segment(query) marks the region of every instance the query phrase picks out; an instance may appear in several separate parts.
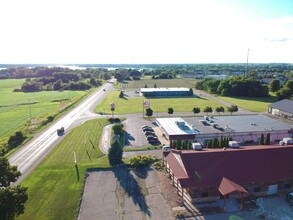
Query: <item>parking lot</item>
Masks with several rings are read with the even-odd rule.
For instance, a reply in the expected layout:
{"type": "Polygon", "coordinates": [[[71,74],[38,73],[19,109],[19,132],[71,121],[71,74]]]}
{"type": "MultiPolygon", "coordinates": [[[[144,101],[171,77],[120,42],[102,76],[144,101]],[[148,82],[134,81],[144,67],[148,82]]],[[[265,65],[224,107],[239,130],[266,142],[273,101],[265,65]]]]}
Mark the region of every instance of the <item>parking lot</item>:
{"type": "Polygon", "coordinates": [[[99,170],[90,172],[86,180],[84,192],[78,218],[80,220],[90,220],[94,219],[105,220],[119,220],[123,219],[132,220],[140,220],[151,219],[155,220],[166,219],[172,219],[171,210],[166,203],[161,192],[155,171],[151,170],[147,170],[144,172],[138,174],[128,169],[125,165],[106,170],[99,170]]]}
{"type": "MultiPolygon", "coordinates": [[[[125,146],[130,147],[137,148],[146,146],[151,144],[147,141],[146,135],[145,135],[142,129],[142,126],[156,127],[157,126],[152,123],[153,122],[143,118],[141,114],[137,114],[130,117],[128,118],[123,122],[125,131],[125,146]]],[[[151,145],[158,145],[161,143],[159,142],[152,142],[151,145]]]]}

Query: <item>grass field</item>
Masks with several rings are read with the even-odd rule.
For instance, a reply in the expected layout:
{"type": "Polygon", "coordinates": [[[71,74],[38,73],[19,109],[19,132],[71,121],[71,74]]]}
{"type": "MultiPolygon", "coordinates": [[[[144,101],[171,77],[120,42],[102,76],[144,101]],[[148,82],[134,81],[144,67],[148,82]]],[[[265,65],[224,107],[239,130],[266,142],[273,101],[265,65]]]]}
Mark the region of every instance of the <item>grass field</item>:
{"type": "Polygon", "coordinates": [[[87,92],[81,91],[66,91],[62,92],[54,91],[46,91],[30,93],[17,92],[13,92],[14,89],[19,89],[25,80],[22,79],[8,79],[4,80],[0,80],[0,122],[0,140],[7,139],[10,135],[16,131],[21,130],[26,132],[30,129],[34,129],[34,126],[37,126],[50,115],[54,115],[61,111],[65,107],[69,105],[82,97],[87,92]],[[30,122],[30,127],[26,127],[26,123],[30,122]],[[29,120],[31,115],[33,120],[29,120]]]}
{"type": "MultiPolygon", "coordinates": [[[[191,97],[181,97],[179,98],[147,98],[150,100],[151,106],[154,112],[167,112],[168,107],[172,107],[174,110],[174,112],[192,112],[193,107],[200,107],[202,112],[205,107],[210,106],[214,108],[222,105],[210,99],[203,98],[191,97]]],[[[120,91],[111,91],[107,96],[96,108],[95,111],[98,112],[102,111],[108,114],[113,114],[110,110],[110,103],[114,102],[116,107],[114,114],[123,114],[138,113],[142,112],[142,106],[143,102],[146,98],[142,97],[136,98],[118,98],[120,91]]]]}
{"type": "Polygon", "coordinates": [[[253,112],[267,112],[268,108],[268,105],[277,101],[277,97],[276,96],[272,96],[268,98],[264,98],[246,97],[224,97],[218,96],[218,98],[219,98],[226,101],[245,109],[246,109],[253,112]]]}
{"type": "MultiPolygon", "coordinates": [[[[196,83],[199,80],[193,79],[180,78],[172,79],[149,79],[145,78],[145,79],[129,81],[125,84],[125,88],[133,89],[144,88],[146,84],[148,88],[153,88],[156,83],[157,88],[162,87],[179,87],[194,88],[196,83]]],[[[121,88],[122,84],[118,83],[116,86],[116,88],[121,88]]]]}
{"type": "Polygon", "coordinates": [[[25,206],[25,213],[16,219],[57,219],[70,220],[74,219],[78,207],[83,185],[83,182],[87,168],[105,167],[109,167],[108,159],[99,149],[99,142],[102,129],[109,122],[105,119],[99,119],[95,120],[89,121],[76,128],[66,136],[64,140],[47,156],[27,178],[21,185],[29,187],[28,193],[29,195],[29,199],[25,206]],[[77,168],[74,163],[74,152],[76,152],[77,168]]]}

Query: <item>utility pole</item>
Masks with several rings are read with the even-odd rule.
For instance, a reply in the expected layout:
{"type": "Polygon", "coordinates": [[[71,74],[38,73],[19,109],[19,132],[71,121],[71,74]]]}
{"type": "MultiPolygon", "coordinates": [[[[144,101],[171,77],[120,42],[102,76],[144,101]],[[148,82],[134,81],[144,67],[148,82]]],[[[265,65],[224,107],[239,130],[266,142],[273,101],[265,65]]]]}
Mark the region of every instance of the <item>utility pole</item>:
{"type": "Polygon", "coordinates": [[[247,51],[247,59],[246,68],[246,72],[245,77],[247,77],[248,73],[248,67],[249,53],[249,48],[247,51]]]}

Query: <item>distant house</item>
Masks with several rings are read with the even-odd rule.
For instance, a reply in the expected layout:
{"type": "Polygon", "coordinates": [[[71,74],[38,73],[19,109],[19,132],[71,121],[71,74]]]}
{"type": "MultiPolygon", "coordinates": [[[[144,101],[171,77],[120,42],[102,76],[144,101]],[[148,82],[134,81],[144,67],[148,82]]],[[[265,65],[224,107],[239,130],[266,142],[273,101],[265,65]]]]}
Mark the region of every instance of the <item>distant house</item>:
{"type": "Polygon", "coordinates": [[[269,105],[268,108],[268,112],[271,114],[275,115],[289,119],[293,120],[293,101],[291,100],[285,99],[280,101],[279,101],[269,105]]]}
{"type": "Polygon", "coordinates": [[[287,192],[293,190],[293,168],[292,164],[293,152],[293,146],[280,146],[264,145],[260,146],[241,147],[238,149],[227,148],[227,149],[204,149],[200,151],[186,150],[174,150],[163,152],[163,160],[173,184],[177,189],[178,194],[191,202],[204,202],[215,201],[224,198],[241,198],[246,195],[251,194],[258,196],[262,196],[275,194],[279,192],[287,192]]]}
{"type": "Polygon", "coordinates": [[[170,96],[188,96],[189,94],[189,89],[187,88],[141,88],[141,94],[145,96],[159,97],[170,96]]]}

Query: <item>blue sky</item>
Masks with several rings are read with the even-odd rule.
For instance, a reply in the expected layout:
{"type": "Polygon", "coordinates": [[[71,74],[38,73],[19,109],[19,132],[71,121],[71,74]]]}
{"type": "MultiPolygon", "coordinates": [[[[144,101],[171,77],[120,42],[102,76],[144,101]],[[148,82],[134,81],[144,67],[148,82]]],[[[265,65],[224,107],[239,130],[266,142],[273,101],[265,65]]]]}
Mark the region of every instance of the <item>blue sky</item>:
{"type": "Polygon", "coordinates": [[[246,63],[247,49],[249,49],[249,62],[254,63],[280,62],[293,63],[293,0],[283,0],[146,0],[85,0],[53,0],[49,1],[29,0],[0,1],[1,12],[0,17],[1,30],[0,43],[0,63],[49,63],[53,64],[80,63],[246,63]]]}

